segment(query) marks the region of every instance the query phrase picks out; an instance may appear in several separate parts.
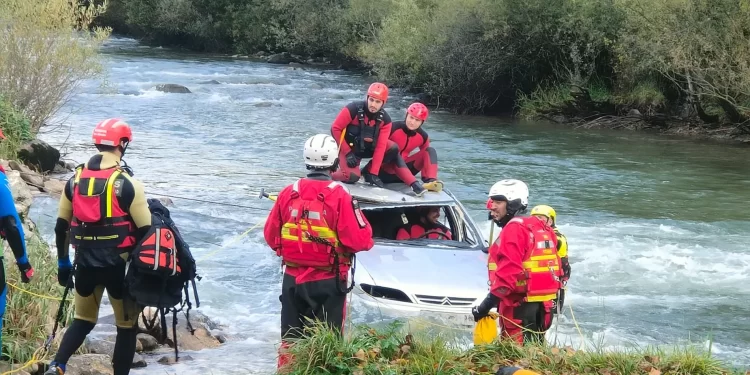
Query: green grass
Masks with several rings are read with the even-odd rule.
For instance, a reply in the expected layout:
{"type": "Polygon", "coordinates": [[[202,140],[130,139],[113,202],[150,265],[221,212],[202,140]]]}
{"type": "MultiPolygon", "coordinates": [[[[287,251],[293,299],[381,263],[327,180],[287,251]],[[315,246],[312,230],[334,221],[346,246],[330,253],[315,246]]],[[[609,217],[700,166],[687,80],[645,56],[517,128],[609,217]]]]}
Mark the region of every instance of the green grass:
{"type": "Polygon", "coordinates": [[[0,94],[0,127],[5,135],[6,139],[0,141],[0,158],[8,160],[16,159],[18,149],[23,142],[33,139],[30,129],[30,121],[8,101],[4,99],[0,94]]]}
{"type": "Polygon", "coordinates": [[[570,93],[570,86],[566,84],[562,84],[548,88],[539,88],[535,90],[529,95],[519,92],[518,99],[519,117],[526,119],[536,119],[545,114],[553,111],[564,106],[566,102],[573,99],[570,93]]]}
{"type": "Polygon", "coordinates": [[[385,327],[377,329],[366,326],[357,327],[345,338],[341,338],[321,324],[317,324],[307,330],[304,337],[296,342],[290,350],[295,360],[279,373],[298,375],[307,374],[355,375],[418,374],[458,375],[477,374],[495,374],[500,366],[516,366],[551,375],[618,375],[633,374],[656,375],[664,374],[677,375],[714,375],[739,373],[726,368],[717,360],[693,347],[677,347],[671,350],[652,348],[613,352],[600,350],[594,351],[576,351],[568,347],[558,348],[543,346],[521,346],[505,340],[497,340],[491,344],[462,349],[442,336],[409,335],[402,323],[397,321],[385,327]]]}
{"type": "MultiPolygon", "coordinates": [[[[8,286],[7,302],[4,320],[2,350],[3,357],[13,363],[23,363],[31,359],[35,351],[42,346],[52,330],[58,307],[58,301],[40,298],[27,294],[8,286]]],[[[36,230],[36,235],[31,237],[27,244],[28,259],[36,272],[30,284],[23,284],[20,280],[20,274],[10,249],[5,250],[5,272],[7,282],[37,294],[61,298],[63,289],[57,282],[57,261],[50,253],[49,246],[38,235],[36,230]]],[[[66,318],[68,323],[72,315],[72,302],[67,302],[66,307],[66,318]]],[[[58,326],[58,337],[59,339],[62,326],[58,326]]],[[[68,299],[72,298],[71,292],[68,299]]],[[[53,352],[55,348],[49,348],[53,352]]]]}

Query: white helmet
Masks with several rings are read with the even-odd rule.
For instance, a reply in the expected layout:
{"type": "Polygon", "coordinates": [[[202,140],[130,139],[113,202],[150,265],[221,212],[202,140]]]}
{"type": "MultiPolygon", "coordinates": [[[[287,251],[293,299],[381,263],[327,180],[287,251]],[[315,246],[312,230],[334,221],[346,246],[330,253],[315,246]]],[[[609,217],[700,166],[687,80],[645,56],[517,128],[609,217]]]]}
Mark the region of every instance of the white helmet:
{"type": "Polygon", "coordinates": [[[334,138],[326,134],[317,134],[307,139],[305,145],[303,155],[306,165],[311,167],[320,168],[325,168],[333,166],[338,157],[338,146],[334,138]]]}
{"type": "Polygon", "coordinates": [[[488,195],[490,199],[508,201],[508,212],[512,215],[520,211],[525,210],[528,204],[528,196],[529,194],[528,187],[523,181],[512,179],[507,179],[496,182],[491,188],[488,195]]]}

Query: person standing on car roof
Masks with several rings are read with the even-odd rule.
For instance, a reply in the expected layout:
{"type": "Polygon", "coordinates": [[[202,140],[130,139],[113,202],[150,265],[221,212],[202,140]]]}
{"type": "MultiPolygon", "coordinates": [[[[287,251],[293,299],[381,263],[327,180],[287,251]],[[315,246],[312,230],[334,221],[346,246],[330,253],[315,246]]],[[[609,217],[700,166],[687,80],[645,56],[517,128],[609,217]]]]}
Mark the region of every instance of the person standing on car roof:
{"type": "MultiPolygon", "coordinates": [[[[383,107],[388,99],[388,89],[386,85],[377,81],[369,86],[365,101],[356,101],[348,104],[341,110],[332,124],[331,133],[339,147],[339,169],[332,174],[333,180],[351,184],[356,183],[363,175],[366,182],[383,189],[384,185],[379,176],[383,163],[396,163],[399,153],[398,145],[388,139],[391,133],[392,122],[390,117],[383,107]],[[367,158],[371,159],[365,168],[360,171],[361,160],[367,158]]],[[[420,183],[410,185],[417,195],[422,195],[425,190],[420,183]]]]}
{"type": "MultiPolygon", "coordinates": [[[[26,249],[25,236],[23,225],[19,217],[9,183],[4,169],[0,165],[0,236],[8,242],[14,256],[23,283],[29,283],[34,276],[34,270],[30,263],[26,249]]],[[[0,349],[2,346],[2,331],[3,319],[6,307],[7,286],[6,282],[4,260],[2,254],[0,254],[0,349]]],[[[0,129],[0,139],[4,140],[6,137],[0,129]]]]}
{"type": "Polygon", "coordinates": [[[101,121],[94,129],[92,139],[99,153],[90,158],[88,162],[77,167],[74,176],[69,179],[59,201],[59,213],[54,231],[58,254],[58,281],[60,285],[74,287],[75,318],[63,337],[58,350],[45,375],[61,375],[65,373],[67,361],[82,344],[97,322],[100,305],[105,288],[114,313],[117,335],[112,359],[114,375],[124,375],[129,374],[135,352],[137,331],[134,326],[140,309],[132,303],[124,303],[124,283],[127,258],[138,242],[151,228],[151,213],[148,207],[142,184],[133,177],[129,167],[120,165],[125,150],[132,140],[132,132],[130,126],[122,120],[114,118],[101,121]],[[75,284],[70,286],[73,267],[70,261],[68,243],[75,248],[75,284]]]}
{"type": "MultiPolygon", "coordinates": [[[[557,247],[558,255],[561,260],[561,265],[563,272],[562,282],[563,280],[563,287],[570,278],[571,270],[568,257],[568,242],[564,234],[556,226],[556,212],[551,206],[545,205],[538,205],[531,209],[531,215],[540,217],[549,225],[553,228],[555,234],[557,239],[557,247]]],[[[564,306],[565,291],[562,287],[558,293],[558,298],[555,299],[553,309],[553,313],[557,313],[562,311],[564,306]]]]}
{"type": "Polygon", "coordinates": [[[528,202],[528,187],[524,182],[511,179],[498,181],[490,188],[488,205],[490,209],[490,214],[497,225],[503,228],[498,239],[489,249],[488,264],[490,292],[480,305],[473,308],[472,313],[476,322],[486,316],[492,308],[499,308],[504,335],[522,344],[531,341],[544,342],[544,334],[551,326],[553,301],[562,285],[561,280],[560,258],[557,254],[557,241],[553,230],[546,222],[536,216],[522,217],[516,216],[526,210],[528,202]]]}
{"type": "Polygon", "coordinates": [[[310,174],[283,189],[278,195],[264,227],[264,236],[267,243],[281,258],[285,267],[280,298],[281,306],[281,336],[282,342],[278,364],[279,369],[292,359],[285,352],[293,339],[300,337],[303,329],[308,323],[307,318],[324,321],[332,328],[342,332],[346,309],[346,296],[353,286],[346,288],[348,271],[353,266],[355,253],[373,248],[372,228],[360,209],[359,204],[350,194],[345,186],[331,179],[331,172],[336,169],[339,154],[336,142],[330,135],[318,134],[305,141],[303,156],[310,174]]]}
{"type": "Polygon", "coordinates": [[[451,240],[452,236],[449,228],[439,222],[440,214],[440,206],[420,206],[415,209],[420,221],[405,225],[398,230],[396,240],[403,240],[423,238],[436,239],[444,239],[451,240]]]}
{"type": "MultiPolygon", "coordinates": [[[[429,114],[428,108],[424,104],[416,102],[407,107],[407,113],[404,121],[393,122],[389,140],[397,144],[399,155],[396,161],[383,164],[379,177],[384,183],[397,182],[403,182],[409,186],[420,185],[415,176],[420,173],[424,189],[432,191],[442,191],[442,182],[437,180],[437,174],[438,168],[436,151],[430,144],[428,133],[424,130],[423,125],[429,114]],[[420,150],[412,155],[413,151],[418,149],[420,150]]],[[[414,188],[414,192],[418,192],[418,188],[414,188]]]]}

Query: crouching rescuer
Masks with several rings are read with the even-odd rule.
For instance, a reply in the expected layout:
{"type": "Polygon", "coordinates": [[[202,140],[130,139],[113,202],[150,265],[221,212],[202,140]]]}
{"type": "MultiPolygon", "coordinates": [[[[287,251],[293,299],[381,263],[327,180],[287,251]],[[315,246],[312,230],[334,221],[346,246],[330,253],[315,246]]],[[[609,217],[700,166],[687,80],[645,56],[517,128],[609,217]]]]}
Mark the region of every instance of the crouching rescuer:
{"type": "Polygon", "coordinates": [[[490,292],[481,304],[473,308],[472,312],[476,322],[487,315],[491,309],[497,307],[499,312],[504,336],[512,339],[521,344],[528,342],[544,342],[544,333],[551,327],[553,303],[561,286],[562,271],[560,265],[561,261],[557,252],[557,240],[554,232],[547,222],[536,216],[522,217],[516,216],[526,210],[528,202],[528,186],[520,180],[501,180],[490,188],[488,206],[492,218],[502,229],[499,237],[489,249],[488,260],[488,269],[490,285],[490,292]]]}
{"type": "Polygon", "coordinates": [[[355,285],[346,280],[351,267],[354,276],[354,253],[373,248],[372,228],[361,211],[357,202],[343,185],[331,179],[331,172],[336,170],[339,151],[333,136],[318,134],[306,140],[303,153],[308,175],[283,189],[279,194],[265,224],[264,233],[266,242],[282,259],[282,263],[285,267],[280,298],[281,306],[281,346],[278,364],[280,368],[292,360],[286,350],[294,339],[300,338],[309,320],[325,321],[332,329],[342,332],[346,313],[346,296],[355,285]]]}
{"type": "Polygon", "coordinates": [[[63,337],[57,353],[45,375],[61,375],[65,373],[67,362],[96,324],[101,301],[105,288],[114,312],[117,329],[116,342],[112,359],[115,375],[129,374],[136,346],[136,330],[134,326],[139,312],[133,303],[123,304],[126,260],[138,241],[150,230],[151,216],[141,183],[132,177],[132,173],[127,166],[120,166],[121,159],[128,145],[132,140],[132,131],[128,124],[118,119],[108,119],[98,123],[93,132],[93,142],[99,152],[86,163],[77,167],[74,175],[67,183],[59,202],[59,212],[55,230],[58,253],[58,282],[63,286],[74,287],[75,318],[63,337]],[[68,243],[75,249],[75,268],[71,262],[68,252],[68,243]],[[76,273],[74,284],[72,273],[76,273]]]}

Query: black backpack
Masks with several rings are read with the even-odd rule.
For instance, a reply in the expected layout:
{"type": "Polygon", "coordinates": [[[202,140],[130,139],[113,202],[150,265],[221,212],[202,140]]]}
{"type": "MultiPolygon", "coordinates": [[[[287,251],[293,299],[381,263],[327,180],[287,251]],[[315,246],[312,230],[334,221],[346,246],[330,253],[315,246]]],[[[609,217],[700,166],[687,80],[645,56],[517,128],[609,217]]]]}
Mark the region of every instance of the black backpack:
{"type": "MultiPolygon", "coordinates": [[[[196,262],[190,251],[189,246],[183,239],[176,225],[171,219],[169,210],[157,199],[147,199],[152,216],[151,229],[138,243],[129,256],[126,270],[125,283],[126,293],[130,300],[142,307],[155,307],[158,311],[161,322],[161,341],[165,340],[167,335],[166,322],[166,315],[171,311],[173,315],[172,328],[175,356],[178,361],[178,353],[176,333],[177,320],[176,313],[183,310],[187,321],[187,329],[194,335],[194,330],[189,319],[189,312],[192,307],[188,289],[192,285],[196,307],[200,307],[195,281],[196,277],[200,282],[201,277],[197,275],[196,262]]],[[[141,311],[146,328],[153,330],[157,315],[154,315],[150,322],[141,311]]]]}

